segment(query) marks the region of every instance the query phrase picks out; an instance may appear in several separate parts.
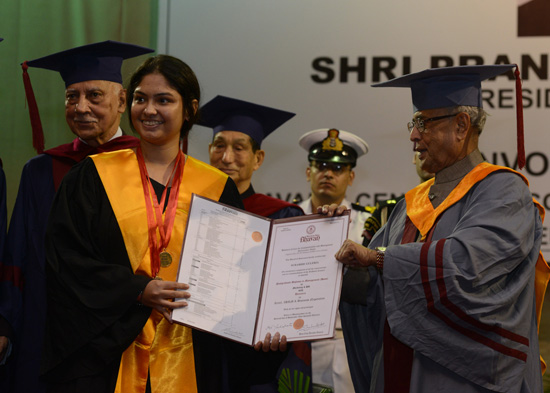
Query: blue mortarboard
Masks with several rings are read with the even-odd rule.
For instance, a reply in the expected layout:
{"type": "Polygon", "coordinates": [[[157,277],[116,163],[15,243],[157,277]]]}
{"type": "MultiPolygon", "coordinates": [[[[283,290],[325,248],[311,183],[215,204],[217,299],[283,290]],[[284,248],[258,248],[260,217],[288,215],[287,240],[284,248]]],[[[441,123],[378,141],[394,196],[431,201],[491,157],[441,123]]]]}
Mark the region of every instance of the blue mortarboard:
{"type": "Polygon", "coordinates": [[[23,73],[23,78],[33,133],[33,146],[39,154],[43,152],[44,146],[44,137],[38,109],[29,76],[27,72],[28,67],[33,67],[47,69],[59,72],[67,87],[75,83],[92,80],[104,80],[122,84],[121,68],[123,60],[155,51],[152,49],[136,45],[113,41],[104,41],[74,48],[52,54],[44,57],[22,63],[23,73]]]}
{"type": "Polygon", "coordinates": [[[113,41],[105,41],[96,43],[85,45],[59,52],[37,59],[26,62],[27,66],[47,69],[59,72],[64,81],[66,87],[74,83],[91,80],[103,80],[122,83],[121,67],[124,59],[130,58],[149,53],[154,52],[154,50],[136,45],[113,41]]]}
{"type": "Polygon", "coordinates": [[[411,89],[414,112],[423,110],[450,107],[463,105],[470,106],[482,107],[481,88],[481,81],[492,78],[511,70],[517,66],[514,65],[483,65],[479,66],[461,66],[429,69],[419,72],[398,77],[388,81],[371,85],[375,87],[407,87],[411,89]]]}
{"type": "Polygon", "coordinates": [[[427,69],[423,71],[398,77],[388,81],[371,85],[375,87],[407,87],[411,89],[414,112],[418,111],[458,106],[473,106],[482,108],[481,81],[495,77],[515,68],[517,133],[518,164],[519,168],[523,168],[525,164],[524,137],[523,132],[523,111],[521,82],[517,65],[511,64],[503,65],[488,65],[462,66],[427,69]]]}
{"type": "Polygon", "coordinates": [[[198,124],[206,127],[213,128],[214,135],[221,131],[238,131],[250,136],[258,145],[272,132],[290,119],[295,116],[295,113],[285,111],[249,102],[219,95],[202,106],[201,111],[201,119],[198,124]]]}

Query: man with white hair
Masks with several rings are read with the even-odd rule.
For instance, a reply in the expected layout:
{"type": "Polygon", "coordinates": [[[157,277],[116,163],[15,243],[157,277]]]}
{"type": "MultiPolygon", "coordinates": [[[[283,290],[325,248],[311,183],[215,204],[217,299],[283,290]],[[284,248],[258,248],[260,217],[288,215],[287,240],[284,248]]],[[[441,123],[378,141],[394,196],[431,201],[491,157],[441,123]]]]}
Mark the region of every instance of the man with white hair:
{"type": "MultiPolygon", "coordinates": [[[[46,224],[55,193],[63,178],[73,165],[83,160],[87,155],[139,146],[139,140],[132,136],[124,135],[119,125],[126,106],[126,91],[122,85],[121,65],[124,59],[153,52],[152,49],[116,41],[106,41],[73,48],[23,63],[24,79],[31,117],[35,147],[40,154],[27,162],[22,173],[18,195],[10,222],[5,258],[2,269],[5,279],[1,282],[0,319],[6,320],[15,331],[12,338],[13,350],[9,363],[12,392],[45,392],[45,384],[38,379],[46,315],[45,238],[46,224]],[[37,109],[33,106],[34,98],[27,73],[27,67],[43,68],[59,72],[65,84],[65,117],[69,127],[76,137],[72,142],[43,151],[43,136],[37,109]]],[[[0,331],[0,338],[7,337],[0,331]]]]}
{"type": "MultiPolygon", "coordinates": [[[[410,190],[394,209],[388,222],[374,236],[368,248],[349,240],[344,243],[335,258],[346,265],[368,267],[371,280],[366,284],[364,303],[354,311],[358,329],[349,337],[355,344],[355,363],[352,368],[357,391],[410,393],[463,392],[541,392],[543,388],[537,331],[549,270],[540,251],[543,234],[542,219],[545,210],[534,200],[525,177],[510,168],[490,164],[484,160],[477,145],[487,117],[482,106],[481,82],[512,70],[515,65],[487,65],[430,69],[400,77],[377,85],[381,87],[406,87],[412,89],[413,118],[407,125],[410,139],[425,171],[435,173],[435,177],[410,190]]],[[[521,169],[525,163],[522,122],[518,122],[518,164],[521,169]]],[[[517,91],[518,116],[521,120],[521,91],[517,91]]]]}

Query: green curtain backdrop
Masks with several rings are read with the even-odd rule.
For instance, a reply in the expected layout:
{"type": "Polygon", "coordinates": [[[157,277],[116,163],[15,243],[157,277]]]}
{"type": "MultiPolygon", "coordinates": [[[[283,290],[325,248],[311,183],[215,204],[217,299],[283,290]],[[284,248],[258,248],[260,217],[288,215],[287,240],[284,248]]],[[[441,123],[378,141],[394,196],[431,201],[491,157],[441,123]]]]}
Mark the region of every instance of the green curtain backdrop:
{"type": "MultiPolygon", "coordinates": [[[[105,40],[114,40],[136,44],[156,49],[157,44],[158,0],[0,0],[0,37],[5,39],[0,44],[0,146],[0,154],[7,180],[7,203],[10,216],[17,193],[21,171],[25,163],[36,154],[32,147],[31,128],[22,80],[20,63],[73,47],[105,40]]],[[[71,141],[74,137],[67,125],[64,116],[64,84],[58,73],[30,67],[29,72],[40,113],[45,136],[46,149],[71,141]]],[[[126,82],[132,72],[146,57],[142,56],[124,62],[123,77],[126,82]]],[[[127,133],[131,133],[126,115],[121,126],[127,133]]]]}

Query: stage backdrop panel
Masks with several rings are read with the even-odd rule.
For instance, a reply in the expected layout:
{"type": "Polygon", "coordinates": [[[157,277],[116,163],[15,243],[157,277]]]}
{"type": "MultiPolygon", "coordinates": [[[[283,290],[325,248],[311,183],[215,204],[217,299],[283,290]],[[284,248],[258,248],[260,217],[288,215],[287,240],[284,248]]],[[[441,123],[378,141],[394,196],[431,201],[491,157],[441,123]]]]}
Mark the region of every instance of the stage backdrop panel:
{"type": "MultiPolygon", "coordinates": [[[[518,63],[522,72],[524,95],[527,166],[522,172],[530,181],[532,191],[546,208],[550,208],[548,134],[550,109],[549,63],[550,39],[543,30],[525,29],[526,25],[540,23],[536,17],[529,16],[531,2],[507,0],[444,2],[433,0],[406,2],[395,0],[375,1],[281,0],[274,2],[243,0],[188,0],[184,2],[163,0],[160,4],[159,52],[174,55],[186,61],[196,72],[202,85],[203,103],[220,94],[296,112],[296,116],[262,142],[267,157],[260,170],[254,174],[253,183],[255,190],[288,200],[309,197],[309,184],[305,181],[306,153],[298,145],[299,136],[312,129],[331,127],[353,132],[366,140],[370,147],[369,153],[358,160],[355,181],[347,195],[350,200],[369,205],[405,192],[416,185],[418,181],[412,161],[413,152],[406,125],[413,113],[409,90],[395,88],[375,89],[370,84],[426,68],[466,64],[518,63]]],[[[514,82],[511,73],[484,83],[485,108],[490,114],[481,138],[481,150],[489,162],[516,168],[516,118],[514,82]]],[[[195,126],[190,137],[189,153],[208,162],[208,145],[212,137],[211,130],[195,126]]],[[[543,250],[550,250],[547,222],[543,250]]]]}

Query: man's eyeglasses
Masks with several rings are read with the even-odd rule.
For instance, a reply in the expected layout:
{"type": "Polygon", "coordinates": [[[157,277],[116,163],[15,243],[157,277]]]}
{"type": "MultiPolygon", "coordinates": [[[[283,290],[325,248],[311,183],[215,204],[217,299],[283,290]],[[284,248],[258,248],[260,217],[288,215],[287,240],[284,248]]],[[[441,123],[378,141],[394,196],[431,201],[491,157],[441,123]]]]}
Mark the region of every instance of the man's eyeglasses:
{"type": "Polygon", "coordinates": [[[316,168],[318,171],[322,172],[328,170],[329,170],[335,174],[341,174],[351,166],[348,164],[335,163],[327,162],[321,162],[315,161],[311,163],[311,166],[316,168]]]}
{"type": "Polygon", "coordinates": [[[426,119],[418,118],[411,121],[407,123],[407,127],[410,134],[415,127],[416,127],[420,134],[421,133],[425,132],[425,125],[427,122],[439,120],[446,118],[454,117],[455,116],[459,114],[460,113],[456,113],[454,114],[446,115],[434,117],[426,119]]]}

